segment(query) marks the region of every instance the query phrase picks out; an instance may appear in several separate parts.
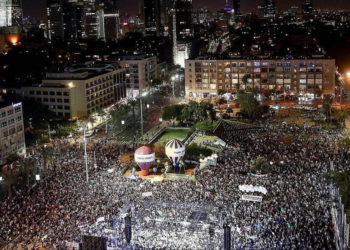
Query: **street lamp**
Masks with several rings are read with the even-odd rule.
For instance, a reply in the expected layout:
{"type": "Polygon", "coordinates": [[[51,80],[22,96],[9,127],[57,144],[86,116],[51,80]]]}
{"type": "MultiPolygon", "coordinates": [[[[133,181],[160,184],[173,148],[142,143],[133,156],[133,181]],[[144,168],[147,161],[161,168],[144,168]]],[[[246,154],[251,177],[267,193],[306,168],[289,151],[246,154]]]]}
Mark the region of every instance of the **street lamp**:
{"type": "Polygon", "coordinates": [[[346,72],[346,77],[349,78],[350,78],[350,71],[348,72],[346,72]]]}
{"type": "Polygon", "coordinates": [[[176,77],[174,76],[171,77],[172,83],[173,97],[175,100],[175,81],[176,77]]]}
{"type": "Polygon", "coordinates": [[[40,175],[38,174],[35,175],[35,180],[38,181],[40,181],[40,175]]]}
{"type": "Polygon", "coordinates": [[[32,118],[30,116],[29,121],[29,126],[31,130],[32,128],[32,118]]]}
{"type": "Polygon", "coordinates": [[[86,124],[83,128],[84,142],[84,156],[85,160],[86,174],[86,181],[88,184],[89,180],[88,167],[88,162],[87,147],[86,131],[86,124]]]}
{"type": "Polygon", "coordinates": [[[122,119],[121,124],[124,125],[125,123],[124,119],[123,121],[122,119]]]}

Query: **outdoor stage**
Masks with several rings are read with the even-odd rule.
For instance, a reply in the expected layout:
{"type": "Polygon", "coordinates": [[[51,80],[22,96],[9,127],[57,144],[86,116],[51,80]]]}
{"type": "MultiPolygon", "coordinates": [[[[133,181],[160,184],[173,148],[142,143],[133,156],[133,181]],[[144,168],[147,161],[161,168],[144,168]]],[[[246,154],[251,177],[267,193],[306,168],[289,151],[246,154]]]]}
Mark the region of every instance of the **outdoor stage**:
{"type": "Polygon", "coordinates": [[[87,235],[101,237],[106,239],[108,250],[121,249],[135,249],[136,246],[140,249],[149,249],[153,248],[160,249],[169,249],[168,246],[177,246],[176,249],[189,249],[193,250],[200,249],[223,249],[223,238],[224,234],[223,225],[223,215],[220,208],[211,206],[203,203],[184,203],[149,199],[136,206],[133,204],[127,204],[121,209],[117,215],[109,216],[105,218],[100,218],[95,224],[82,228],[83,235],[87,235]],[[128,241],[126,231],[128,226],[130,226],[130,237],[128,241]]]}
{"type": "Polygon", "coordinates": [[[195,181],[195,178],[193,174],[194,169],[187,169],[186,171],[185,169],[185,174],[173,173],[162,174],[156,173],[158,174],[153,174],[151,171],[150,174],[146,176],[141,175],[141,171],[135,172],[135,177],[132,177],[132,172],[129,170],[125,172],[124,177],[132,178],[136,178],[147,179],[156,182],[156,181],[171,180],[186,180],[195,181]]]}

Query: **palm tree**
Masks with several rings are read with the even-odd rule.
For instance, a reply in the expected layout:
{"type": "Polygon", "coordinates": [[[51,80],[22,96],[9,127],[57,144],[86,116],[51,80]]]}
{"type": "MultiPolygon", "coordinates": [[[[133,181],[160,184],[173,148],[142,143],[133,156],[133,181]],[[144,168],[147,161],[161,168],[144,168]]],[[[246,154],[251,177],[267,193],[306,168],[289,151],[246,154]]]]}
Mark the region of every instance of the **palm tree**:
{"type": "Polygon", "coordinates": [[[41,152],[43,160],[44,165],[43,166],[45,171],[47,166],[47,165],[50,161],[51,162],[54,151],[52,147],[48,146],[50,147],[44,147],[41,152]]]}
{"type": "Polygon", "coordinates": [[[135,119],[135,111],[137,104],[138,106],[138,101],[136,99],[132,99],[128,104],[132,107],[132,111],[133,119],[135,119]]]}
{"type": "Polygon", "coordinates": [[[12,194],[14,187],[18,180],[18,176],[16,172],[12,169],[7,169],[9,170],[4,170],[3,173],[5,189],[7,192],[8,197],[12,198],[12,194]]]}
{"type": "Polygon", "coordinates": [[[323,104],[322,108],[324,113],[326,116],[326,120],[328,123],[331,119],[331,117],[333,98],[332,96],[327,94],[328,95],[324,95],[323,104]]]}
{"type": "Polygon", "coordinates": [[[26,186],[29,187],[29,184],[30,176],[33,174],[35,165],[35,160],[31,158],[22,158],[22,160],[20,166],[20,171],[24,178],[26,182],[26,186]]]}

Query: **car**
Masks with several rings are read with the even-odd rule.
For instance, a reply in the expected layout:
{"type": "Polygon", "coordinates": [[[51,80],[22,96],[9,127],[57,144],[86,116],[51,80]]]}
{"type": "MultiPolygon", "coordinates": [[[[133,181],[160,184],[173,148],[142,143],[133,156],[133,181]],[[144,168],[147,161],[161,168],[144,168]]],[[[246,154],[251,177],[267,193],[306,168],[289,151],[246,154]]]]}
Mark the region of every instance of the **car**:
{"type": "Polygon", "coordinates": [[[298,104],[297,104],[293,106],[295,110],[296,109],[305,109],[305,106],[298,104]]]}
{"type": "Polygon", "coordinates": [[[279,110],[280,108],[280,106],[276,105],[270,105],[270,107],[269,105],[270,109],[279,110]]]}
{"type": "Polygon", "coordinates": [[[289,106],[280,106],[280,109],[286,110],[289,109],[289,106]]]}
{"type": "Polygon", "coordinates": [[[85,137],[89,137],[93,135],[95,132],[94,130],[89,130],[85,132],[85,137]]]}
{"type": "Polygon", "coordinates": [[[317,108],[313,107],[306,106],[305,108],[304,106],[304,110],[309,111],[317,111],[317,108]]]}

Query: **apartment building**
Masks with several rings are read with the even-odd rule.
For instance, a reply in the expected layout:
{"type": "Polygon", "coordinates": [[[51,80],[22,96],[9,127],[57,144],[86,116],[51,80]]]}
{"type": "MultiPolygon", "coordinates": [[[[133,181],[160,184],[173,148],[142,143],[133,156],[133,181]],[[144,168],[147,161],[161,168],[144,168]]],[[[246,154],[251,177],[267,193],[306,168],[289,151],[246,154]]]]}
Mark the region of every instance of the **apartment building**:
{"type": "Polygon", "coordinates": [[[75,119],[89,115],[113,104],[126,96],[125,79],[125,70],[111,65],[86,65],[88,66],[69,69],[67,72],[57,73],[47,73],[41,84],[22,88],[23,95],[31,99],[41,103],[57,115],[62,117],[75,119]]]}
{"type": "Polygon", "coordinates": [[[335,74],[336,68],[334,59],[327,59],[313,58],[301,60],[302,59],[282,60],[232,60],[234,59],[220,60],[200,58],[193,60],[186,60],[185,67],[185,74],[186,96],[189,97],[201,98],[209,96],[214,96],[224,92],[234,93],[240,90],[245,90],[255,88],[262,92],[280,92],[288,94],[295,95],[311,93],[319,96],[323,94],[333,94],[335,87],[335,74]]]}
{"type": "Polygon", "coordinates": [[[126,70],[125,74],[126,82],[127,93],[127,97],[135,97],[139,95],[140,91],[146,91],[150,88],[152,81],[156,78],[157,64],[157,59],[155,56],[139,55],[132,55],[128,56],[123,56],[119,58],[119,64],[126,70]]]}
{"type": "Polygon", "coordinates": [[[9,105],[0,101],[0,164],[4,164],[8,155],[16,153],[23,156],[26,152],[25,140],[24,131],[23,116],[22,103],[17,103],[9,105]]]}

